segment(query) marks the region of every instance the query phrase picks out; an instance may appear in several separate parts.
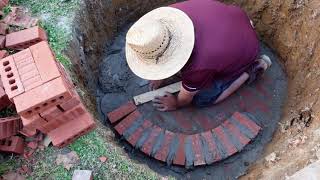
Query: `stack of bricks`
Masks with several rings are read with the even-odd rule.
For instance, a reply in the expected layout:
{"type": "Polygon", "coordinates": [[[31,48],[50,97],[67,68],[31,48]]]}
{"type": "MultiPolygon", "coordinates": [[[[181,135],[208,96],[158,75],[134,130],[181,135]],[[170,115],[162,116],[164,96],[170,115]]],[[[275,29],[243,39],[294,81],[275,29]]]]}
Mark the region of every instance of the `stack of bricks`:
{"type": "Polygon", "coordinates": [[[61,147],[67,145],[80,136],[85,134],[90,131],[95,127],[95,122],[82,103],[71,81],[62,65],[56,61],[54,56],[47,42],[47,37],[44,30],[38,26],[6,35],[6,47],[10,49],[21,50],[17,53],[6,57],[0,60],[0,73],[4,88],[8,98],[15,104],[16,109],[22,120],[23,128],[21,132],[25,135],[33,134],[38,130],[50,137],[54,146],[61,147]]]}

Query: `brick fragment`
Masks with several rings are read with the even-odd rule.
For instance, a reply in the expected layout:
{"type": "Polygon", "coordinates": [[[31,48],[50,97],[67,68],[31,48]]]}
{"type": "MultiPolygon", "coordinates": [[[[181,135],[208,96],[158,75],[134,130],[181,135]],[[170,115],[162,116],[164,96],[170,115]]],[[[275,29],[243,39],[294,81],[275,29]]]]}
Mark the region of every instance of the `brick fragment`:
{"type": "Polygon", "coordinates": [[[165,136],[163,141],[161,145],[161,147],[157,152],[154,157],[159,160],[165,162],[166,162],[169,151],[169,149],[171,142],[174,137],[175,134],[171,132],[166,130],[164,136],[165,136]]]}
{"type": "Polygon", "coordinates": [[[24,140],[20,137],[16,136],[12,136],[8,138],[0,141],[0,151],[10,153],[23,154],[24,150],[24,140]]]}
{"type": "Polygon", "coordinates": [[[137,110],[133,112],[123,120],[117,125],[116,124],[115,129],[121,136],[133,123],[133,122],[137,120],[141,115],[139,111],[137,110]]]}
{"type": "Polygon", "coordinates": [[[0,110],[5,109],[3,108],[7,107],[13,103],[9,100],[9,99],[7,95],[8,94],[6,94],[1,81],[0,82],[0,110]]]}
{"type": "Polygon", "coordinates": [[[71,94],[69,90],[66,86],[65,83],[62,78],[57,78],[33,89],[20,95],[13,98],[13,100],[16,106],[17,112],[22,116],[28,117],[43,111],[66,101],[70,99],[71,98],[71,94]]]}
{"type": "MultiPolygon", "coordinates": [[[[79,116],[59,127],[49,132],[48,135],[52,141],[53,145],[57,147],[63,147],[71,143],[76,139],[81,136],[86,134],[95,128],[95,123],[93,119],[89,113],[85,111],[85,113],[79,116]]],[[[75,116],[71,114],[74,112],[71,112],[66,114],[66,116],[71,117],[75,116]]]]}
{"type": "Polygon", "coordinates": [[[247,116],[241,113],[237,112],[235,112],[232,117],[233,118],[239,122],[243,125],[245,126],[252,131],[253,134],[254,132],[254,135],[257,135],[261,129],[261,127],[259,126],[247,116]]]}
{"type": "Polygon", "coordinates": [[[47,41],[43,41],[34,45],[29,48],[32,54],[36,65],[38,70],[41,77],[42,83],[45,83],[54,79],[61,76],[54,56],[47,41]]]}
{"type": "Polygon", "coordinates": [[[152,124],[149,120],[145,120],[141,126],[126,140],[133,146],[135,146],[138,141],[140,138],[143,132],[147,129],[152,126],[152,124]]]}
{"type": "Polygon", "coordinates": [[[230,156],[236,153],[237,151],[236,147],[234,146],[228,138],[226,134],[223,131],[222,127],[219,126],[212,130],[217,136],[222,144],[226,150],[228,154],[228,156],[230,156]]]}
{"type": "Polygon", "coordinates": [[[184,166],[185,164],[186,157],[185,154],[185,143],[186,135],[182,134],[177,134],[178,136],[179,142],[179,146],[176,153],[175,152],[175,156],[173,160],[173,164],[177,165],[181,165],[184,166]]]}
{"type": "Polygon", "coordinates": [[[12,56],[8,56],[8,57],[1,59],[0,64],[0,74],[4,89],[9,98],[10,99],[23,93],[24,92],[24,88],[21,81],[20,77],[13,58],[12,56]]]}
{"type": "Polygon", "coordinates": [[[0,118],[0,140],[3,139],[4,139],[17,134],[22,128],[22,126],[21,119],[18,117],[10,117],[6,118],[0,118]]]}
{"type": "Polygon", "coordinates": [[[195,134],[191,136],[192,138],[192,147],[194,154],[194,166],[197,166],[206,164],[203,153],[200,139],[200,135],[199,134],[195,134]]]}
{"type": "Polygon", "coordinates": [[[111,112],[107,114],[108,118],[111,123],[114,123],[120,120],[129,114],[137,109],[137,108],[133,101],[129,101],[129,102],[125,104],[111,112]]]}
{"type": "Polygon", "coordinates": [[[34,114],[36,115],[26,117],[22,116],[21,117],[22,123],[24,127],[32,129],[38,129],[42,127],[45,123],[48,123],[37,114],[34,114]]]}
{"type": "Polygon", "coordinates": [[[162,130],[161,128],[157,126],[153,126],[150,134],[148,138],[145,142],[141,148],[141,151],[148,155],[150,155],[152,150],[152,148],[154,144],[156,139],[161,132],[162,130]]]}
{"type": "Polygon", "coordinates": [[[8,56],[9,55],[8,51],[4,50],[0,50],[0,59],[2,59],[8,56]]]}
{"type": "Polygon", "coordinates": [[[47,39],[47,37],[45,31],[41,28],[37,26],[34,27],[20,31],[11,33],[6,35],[6,47],[10,49],[16,49],[18,50],[27,48],[42,41],[46,41],[47,39]]]}
{"type": "Polygon", "coordinates": [[[32,136],[36,135],[37,131],[35,128],[30,128],[24,127],[18,132],[21,134],[27,137],[34,137],[32,136]]]}
{"type": "Polygon", "coordinates": [[[6,36],[0,35],[0,47],[2,50],[5,46],[6,38],[6,36]]]}
{"type": "Polygon", "coordinates": [[[4,23],[0,23],[0,35],[6,35],[7,34],[8,26],[8,25],[4,23]]]}

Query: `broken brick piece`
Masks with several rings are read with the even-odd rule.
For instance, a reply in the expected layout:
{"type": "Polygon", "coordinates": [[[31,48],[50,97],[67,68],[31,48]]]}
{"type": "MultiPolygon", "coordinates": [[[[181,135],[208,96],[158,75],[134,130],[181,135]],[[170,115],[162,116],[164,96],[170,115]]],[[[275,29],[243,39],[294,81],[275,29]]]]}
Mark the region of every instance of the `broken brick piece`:
{"type": "Polygon", "coordinates": [[[40,114],[34,114],[36,115],[26,117],[22,116],[21,117],[22,123],[24,127],[32,129],[38,129],[42,127],[42,125],[46,123],[47,122],[38,115],[40,114]]]}
{"type": "Polygon", "coordinates": [[[68,100],[71,98],[71,94],[69,90],[66,86],[65,83],[62,78],[57,78],[55,79],[35,88],[17,96],[13,98],[14,104],[15,102],[17,112],[22,116],[29,117],[40,112],[42,112],[50,108],[51,107],[55,106],[68,100]]]}
{"type": "Polygon", "coordinates": [[[194,155],[194,166],[197,166],[206,164],[203,153],[202,148],[202,146],[200,140],[200,136],[199,134],[195,134],[191,136],[192,142],[192,148],[194,155]]]}
{"type": "Polygon", "coordinates": [[[121,135],[132,125],[134,121],[136,121],[140,116],[141,118],[141,115],[139,111],[137,110],[135,111],[128,116],[118,124],[115,126],[115,130],[121,135]]]}
{"type": "Polygon", "coordinates": [[[132,134],[130,136],[127,140],[132,146],[135,146],[138,141],[143,133],[146,129],[152,126],[152,124],[149,120],[145,120],[141,126],[132,134]]]}
{"type": "Polygon", "coordinates": [[[131,101],[123,105],[115,110],[111,112],[107,115],[110,122],[113,123],[114,123],[120,120],[129,114],[137,109],[136,105],[132,102],[134,101],[131,101]]]}
{"type": "Polygon", "coordinates": [[[24,92],[24,88],[21,81],[20,77],[13,58],[12,56],[9,56],[0,60],[0,74],[4,89],[10,100],[14,97],[24,92]]]}
{"type": "Polygon", "coordinates": [[[54,56],[52,52],[48,43],[49,42],[43,41],[34,45],[29,48],[31,52],[36,65],[38,70],[41,77],[42,83],[45,83],[54,79],[61,76],[54,56]]]}
{"type": "Polygon", "coordinates": [[[245,114],[237,112],[235,112],[232,117],[233,118],[239,122],[244,126],[245,126],[255,135],[257,135],[261,129],[261,127],[259,126],[247,116],[245,114]]]}
{"type": "Polygon", "coordinates": [[[0,50],[0,59],[2,59],[8,56],[10,54],[5,50],[0,50]]]}
{"type": "Polygon", "coordinates": [[[154,157],[159,160],[165,162],[166,162],[169,151],[170,145],[173,139],[175,134],[169,131],[165,131],[165,136],[160,148],[157,152],[154,157]]]}
{"type": "Polygon", "coordinates": [[[173,160],[173,164],[178,165],[184,166],[185,164],[186,157],[185,154],[185,143],[186,135],[182,134],[178,134],[179,143],[177,151],[175,154],[175,156],[173,160]]]}
{"type": "Polygon", "coordinates": [[[5,109],[3,108],[7,107],[13,103],[9,100],[9,99],[6,93],[5,92],[5,91],[2,84],[1,79],[0,82],[0,110],[5,109]]]}
{"type": "Polygon", "coordinates": [[[3,139],[4,139],[17,134],[22,128],[22,126],[21,119],[18,117],[10,117],[6,118],[0,118],[0,140],[3,139]]]}
{"type": "MultiPolygon", "coordinates": [[[[48,133],[48,135],[52,141],[53,145],[57,147],[63,147],[71,143],[76,139],[81,136],[87,134],[87,133],[95,128],[95,123],[93,119],[89,113],[85,111],[85,113],[79,116],[73,120],[68,122],[61,126],[55,129],[48,133]]],[[[73,115],[67,114],[65,115],[69,116],[73,115]]]]}
{"type": "Polygon", "coordinates": [[[36,135],[37,131],[35,128],[31,128],[23,127],[23,129],[19,131],[19,133],[27,137],[34,137],[32,136],[36,135]]]}
{"type": "Polygon", "coordinates": [[[0,47],[2,50],[5,46],[6,38],[6,36],[0,35],[0,47]]]}
{"type": "Polygon", "coordinates": [[[0,141],[0,151],[10,153],[23,154],[24,150],[24,142],[23,138],[16,136],[12,136],[8,138],[0,141]]]}
{"type": "Polygon", "coordinates": [[[4,23],[0,23],[0,35],[6,35],[7,34],[8,26],[8,25],[4,23]]]}
{"type": "Polygon", "coordinates": [[[47,39],[47,37],[45,31],[41,28],[37,26],[34,27],[16,32],[11,33],[6,35],[6,47],[10,49],[16,49],[18,50],[27,48],[42,41],[46,41],[47,39]]]}
{"type": "Polygon", "coordinates": [[[148,155],[150,155],[154,144],[159,134],[160,134],[162,130],[161,128],[157,126],[153,126],[152,129],[152,130],[147,140],[146,140],[141,148],[141,151],[148,155]]]}

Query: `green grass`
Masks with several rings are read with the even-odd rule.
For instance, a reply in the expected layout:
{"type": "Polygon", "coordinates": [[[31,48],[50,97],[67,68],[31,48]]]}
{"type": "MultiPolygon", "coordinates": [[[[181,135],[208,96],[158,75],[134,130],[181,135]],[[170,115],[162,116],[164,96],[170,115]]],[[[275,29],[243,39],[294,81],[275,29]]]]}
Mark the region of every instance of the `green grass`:
{"type": "Polygon", "coordinates": [[[68,68],[70,66],[70,62],[68,58],[63,53],[63,51],[67,46],[71,38],[71,31],[69,27],[71,27],[72,20],[74,16],[76,11],[80,4],[80,0],[10,0],[11,5],[19,5],[27,7],[31,10],[32,14],[40,18],[40,25],[47,31],[51,47],[55,53],[57,58],[64,66],[68,68]]]}

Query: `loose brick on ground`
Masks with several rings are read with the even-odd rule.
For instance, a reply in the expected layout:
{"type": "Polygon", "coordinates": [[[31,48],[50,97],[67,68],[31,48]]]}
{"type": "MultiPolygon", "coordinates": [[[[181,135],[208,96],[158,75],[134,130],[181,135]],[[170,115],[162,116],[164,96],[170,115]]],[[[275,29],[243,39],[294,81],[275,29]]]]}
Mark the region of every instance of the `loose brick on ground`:
{"type": "Polygon", "coordinates": [[[173,139],[175,134],[171,132],[166,130],[164,136],[165,136],[163,141],[161,145],[161,147],[157,152],[154,157],[157,159],[161,161],[166,162],[169,151],[170,143],[171,145],[172,139],[173,139]]]}
{"type": "Polygon", "coordinates": [[[12,56],[9,56],[0,60],[0,74],[4,89],[9,98],[10,99],[23,93],[24,92],[24,88],[21,81],[20,77],[13,58],[12,56]]]}
{"type": "Polygon", "coordinates": [[[22,126],[21,119],[18,117],[10,117],[6,118],[0,118],[0,140],[3,139],[4,139],[17,134],[22,128],[22,126]]]}
{"type": "Polygon", "coordinates": [[[184,166],[185,164],[186,157],[185,154],[185,141],[186,135],[182,134],[177,134],[179,141],[179,146],[176,153],[175,152],[175,156],[173,160],[173,164],[177,165],[181,165],[184,166]]]}
{"type": "Polygon", "coordinates": [[[135,146],[137,142],[140,138],[143,132],[147,129],[152,126],[152,124],[149,120],[145,120],[141,126],[132,134],[131,135],[127,140],[132,146],[135,146]]]}
{"type": "Polygon", "coordinates": [[[24,142],[23,138],[16,136],[12,136],[8,138],[3,140],[0,140],[0,151],[10,153],[23,154],[24,150],[24,142]]]}
{"type": "MultiPolygon", "coordinates": [[[[79,116],[75,119],[66,123],[63,125],[49,132],[48,135],[52,141],[53,145],[59,147],[63,147],[71,143],[77,138],[87,133],[95,128],[95,123],[93,119],[89,113],[85,111],[85,113],[79,116]]],[[[71,113],[65,114],[70,117],[74,115],[69,115],[73,112],[69,112],[71,113]]]]}
{"type": "Polygon", "coordinates": [[[38,69],[39,73],[41,77],[42,83],[45,83],[54,79],[61,76],[54,56],[47,41],[43,41],[34,45],[29,48],[32,54],[36,65],[38,69]]]}
{"type": "Polygon", "coordinates": [[[27,137],[31,137],[35,135],[36,135],[37,131],[35,128],[30,128],[24,127],[18,132],[21,134],[27,137]]]}
{"type": "Polygon", "coordinates": [[[155,142],[158,136],[161,132],[162,130],[161,128],[157,126],[153,126],[150,134],[148,138],[145,142],[141,148],[141,151],[148,155],[150,155],[154,144],[155,144],[155,142]]]}
{"type": "Polygon", "coordinates": [[[33,89],[18,96],[13,99],[16,106],[17,112],[21,115],[26,117],[31,116],[38,113],[69,100],[71,98],[71,94],[65,83],[62,78],[57,78],[33,89]]]}
{"type": "Polygon", "coordinates": [[[16,49],[18,50],[27,48],[42,41],[46,41],[47,39],[47,37],[45,31],[41,28],[37,26],[34,27],[16,32],[11,33],[6,35],[6,47],[10,49],[16,49]]]}
{"type": "Polygon", "coordinates": [[[138,118],[142,116],[138,110],[137,110],[133,112],[124,119],[118,124],[115,126],[115,130],[121,135],[132,125],[134,121],[138,120],[138,118]]]}
{"type": "Polygon", "coordinates": [[[251,130],[254,135],[257,135],[261,129],[261,127],[259,126],[247,116],[242,113],[236,112],[235,112],[232,117],[233,118],[249,129],[251,130]]]}
{"type": "Polygon", "coordinates": [[[113,123],[114,123],[120,120],[129,114],[137,109],[137,108],[133,101],[129,101],[129,102],[125,104],[111,112],[107,115],[110,122],[113,123]]]}
{"type": "Polygon", "coordinates": [[[192,138],[192,147],[194,154],[194,166],[197,166],[206,164],[204,157],[202,148],[200,139],[200,135],[199,134],[195,134],[191,136],[192,138]]]}

